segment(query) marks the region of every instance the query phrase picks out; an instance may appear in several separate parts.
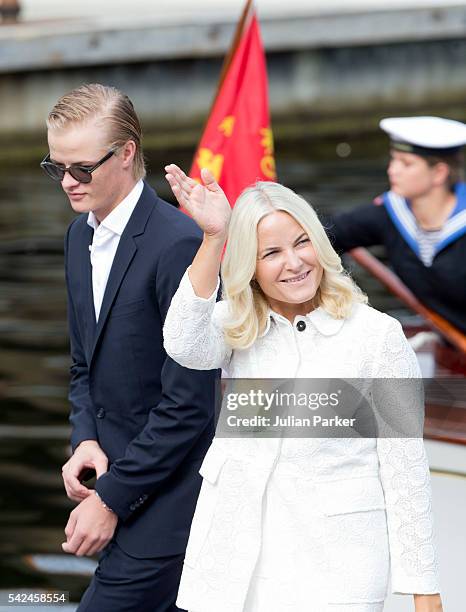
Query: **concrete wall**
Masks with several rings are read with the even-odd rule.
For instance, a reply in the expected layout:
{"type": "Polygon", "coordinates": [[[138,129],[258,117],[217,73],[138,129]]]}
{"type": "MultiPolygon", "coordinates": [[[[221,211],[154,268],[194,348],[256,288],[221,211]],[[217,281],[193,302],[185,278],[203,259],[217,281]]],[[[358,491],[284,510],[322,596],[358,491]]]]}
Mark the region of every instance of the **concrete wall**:
{"type": "MultiPolygon", "coordinates": [[[[416,113],[419,108],[454,106],[466,108],[466,40],[359,47],[319,49],[269,54],[268,59],[271,109],[276,119],[299,125],[299,117],[342,118],[361,124],[370,116],[395,111],[416,113]]],[[[194,128],[194,138],[208,111],[216,85],[221,64],[220,59],[199,59],[154,62],[128,65],[20,73],[0,77],[0,133],[34,132],[42,129],[45,116],[53,103],[62,93],[81,83],[98,81],[114,85],[126,91],[133,100],[145,126],[168,132],[187,127],[194,128]]],[[[190,140],[190,132],[183,132],[183,138],[190,140]]]]}
{"type": "MultiPolygon", "coordinates": [[[[20,0],[22,8],[22,17],[26,20],[32,20],[56,18],[81,18],[86,15],[97,17],[105,17],[138,12],[146,15],[157,14],[162,19],[178,20],[182,19],[201,22],[210,19],[213,15],[224,14],[238,15],[246,0],[132,0],[85,0],[77,2],[58,0],[20,0]]],[[[286,5],[287,13],[306,14],[339,13],[351,11],[369,11],[386,10],[387,0],[287,0],[286,5]]],[[[452,0],[390,0],[390,6],[394,8],[432,7],[436,8],[453,5],[452,0]]],[[[275,14],[283,14],[284,0],[254,0],[261,16],[266,17],[275,14]]],[[[464,0],[457,0],[454,4],[458,5],[465,4],[464,0]]]]}
{"type": "MultiPolygon", "coordinates": [[[[378,117],[395,112],[406,113],[433,112],[438,108],[451,108],[457,118],[463,118],[466,107],[466,6],[442,8],[314,15],[299,19],[294,15],[261,21],[268,62],[271,108],[277,133],[282,129],[295,134],[359,130],[375,125],[378,117]]],[[[195,142],[209,109],[220,71],[222,57],[231,39],[234,23],[222,21],[208,24],[174,24],[162,27],[154,22],[112,29],[104,28],[96,22],[87,31],[82,22],[72,25],[66,24],[30,29],[28,25],[0,29],[0,134],[16,138],[43,132],[44,118],[53,103],[62,93],[84,82],[97,81],[119,86],[133,99],[147,131],[160,135],[153,144],[163,142],[164,135],[187,144],[195,142]]]]}

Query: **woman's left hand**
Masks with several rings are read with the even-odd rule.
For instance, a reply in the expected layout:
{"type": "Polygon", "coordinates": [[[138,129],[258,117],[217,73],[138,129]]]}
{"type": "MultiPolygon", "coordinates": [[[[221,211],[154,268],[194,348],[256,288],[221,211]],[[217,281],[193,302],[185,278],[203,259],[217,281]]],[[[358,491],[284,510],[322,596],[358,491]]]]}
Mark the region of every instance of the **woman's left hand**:
{"type": "Polygon", "coordinates": [[[443,608],[441,600],[440,594],[428,595],[415,594],[414,596],[415,612],[443,612],[443,608]]]}

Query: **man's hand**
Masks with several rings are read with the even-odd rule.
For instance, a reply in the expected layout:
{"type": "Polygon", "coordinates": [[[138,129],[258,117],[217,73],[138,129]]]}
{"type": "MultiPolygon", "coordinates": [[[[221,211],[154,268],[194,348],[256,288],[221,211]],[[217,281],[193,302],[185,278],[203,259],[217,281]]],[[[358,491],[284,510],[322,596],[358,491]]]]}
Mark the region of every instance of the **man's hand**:
{"type": "Polygon", "coordinates": [[[80,483],[79,476],[86,469],[95,469],[97,478],[98,478],[108,470],[108,460],[105,454],[95,440],[85,440],[79,444],[71,458],[63,465],[62,474],[65,488],[67,496],[74,501],[80,502],[89,496],[93,492],[89,489],[80,483]]]}
{"type": "Polygon", "coordinates": [[[63,551],[80,556],[86,555],[91,556],[101,551],[113,537],[118,521],[117,515],[109,509],[103,506],[102,502],[92,490],[92,494],[82,501],[71,513],[67,524],[65,528],[65,534],[68,540],[62,544],[63,551]]]}
{"type": "Polygon", "coordinates": [[[443,610],[440,594],[428,595],[415,594],[414,596],[415,612],[442,612],[443,610]]]}

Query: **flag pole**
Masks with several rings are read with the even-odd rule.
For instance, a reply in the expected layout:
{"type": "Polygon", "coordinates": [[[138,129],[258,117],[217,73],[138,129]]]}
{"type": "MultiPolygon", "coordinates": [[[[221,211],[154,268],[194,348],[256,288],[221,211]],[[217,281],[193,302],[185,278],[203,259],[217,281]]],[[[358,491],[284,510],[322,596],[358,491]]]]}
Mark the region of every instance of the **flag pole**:
{"type": "Polygon", "coordinates": [[[215,104],[216,99],[225,79],[227,73],[230,67],[233,58],[240,43],[246,25],[253,8],[253,0],[247,0],[237,25],[232,43],[224,60],[213,104],[215,104]]]}
{"type": "Polygon", "coordinates": [[[201,134],[203,134],[205,130],[223,84],[235,54],[241,41],[248,20],[253,9],[253,4],[254,0],[246,0],[246,2],[235,30],[234,36],[232,42],[223,62],[221,71],[215,94],[205,121],[201,134]]]}

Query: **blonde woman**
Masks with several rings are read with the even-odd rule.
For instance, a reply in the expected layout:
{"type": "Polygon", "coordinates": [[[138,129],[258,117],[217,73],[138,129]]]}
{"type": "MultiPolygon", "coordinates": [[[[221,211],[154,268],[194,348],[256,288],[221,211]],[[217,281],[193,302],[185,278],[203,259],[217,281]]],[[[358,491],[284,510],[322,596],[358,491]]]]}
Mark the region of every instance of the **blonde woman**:
{"type": "MultiPolygon", "coordinates": [[[[191,612],[382,612],[390,580],[393,592],[413,595],[415,612],[442,611],[433,539],[429,470],[422,439],[327,438],[313,439],[214,439],[201,468],[203,483],[190,533],[177,605],[191,612]]],[[[259,183],[243,192],[232,211],[223,193],[208,170],[202,170],[202,186],[186,176],[176,165],[166,166],[167,179],[179,203],[186,208],[204,233],[203,242],[182,280],[169,309],[163,331],[166,352],[181,365],[196,369],[223,368],[231,378],[420,377],[416,359],[397,321],[369,307],[366,298],[345,273],[312,207],[288,188],[275,183],[259,183]],[[220,264],[222,268],[223,300],[216,302],[220,264]]]]}

